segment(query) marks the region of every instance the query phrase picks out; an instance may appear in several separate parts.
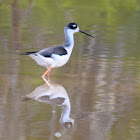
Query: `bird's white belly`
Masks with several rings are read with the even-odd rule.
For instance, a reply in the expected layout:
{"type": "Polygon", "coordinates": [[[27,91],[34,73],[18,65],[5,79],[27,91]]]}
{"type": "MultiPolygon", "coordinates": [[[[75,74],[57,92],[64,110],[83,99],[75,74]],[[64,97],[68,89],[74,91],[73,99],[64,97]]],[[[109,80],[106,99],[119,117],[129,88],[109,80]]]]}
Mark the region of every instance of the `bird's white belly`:
{"type": "Polygon", "coordinates": [[[51,58],[49,58],[42,56],[39,54],[33,55],[35,54],[30,54],[32,55],[28,55],[35,60],[38,64],[47,68],[48,68],[53,64],[55,63],[53,59],[51,58]]]}
{"type": "Polygon", "coordinates": [[[31,54],[32,55],[28,55],[35,60],[38,64],[47,68],[49,68],[51,66],[53,68],[60,67],[67,63],[68,59],[69,61],[70,55],[69,54],[60,56],[61,55],[57,55],[53,54],[52,57],[45,57],[39,54],[35,55],[31,54]]]}

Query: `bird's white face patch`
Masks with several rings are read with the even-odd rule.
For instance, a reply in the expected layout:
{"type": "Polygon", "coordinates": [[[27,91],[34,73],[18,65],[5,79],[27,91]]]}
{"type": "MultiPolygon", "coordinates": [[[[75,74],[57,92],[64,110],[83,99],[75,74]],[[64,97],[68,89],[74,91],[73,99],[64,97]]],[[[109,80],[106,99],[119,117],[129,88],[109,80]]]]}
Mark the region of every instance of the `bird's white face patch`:
{"type": "Polygon", "coordinates": [[[76,27],[75,23],[73,26],[74,27],[76,27]]]}

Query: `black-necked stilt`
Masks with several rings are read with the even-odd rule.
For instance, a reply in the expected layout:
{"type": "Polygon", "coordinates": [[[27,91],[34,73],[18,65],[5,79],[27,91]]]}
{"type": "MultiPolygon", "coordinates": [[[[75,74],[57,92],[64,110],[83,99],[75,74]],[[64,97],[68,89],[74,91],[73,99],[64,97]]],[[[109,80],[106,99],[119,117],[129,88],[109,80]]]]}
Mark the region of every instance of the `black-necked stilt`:
{"type": "Polygon", "coordinates": [[[22,54],[24,55],[28,55],[35,60],[38,64],[47,68],[46,72],[42,75],[42,77],[45,81],[45,77],[47,74],[49,78],[49,73],[52,68],[55,68],[60,67],[67,63],[69,59],[73,49],[74,45],[74,39],[73,34],[77,32],[80,32],[85,34],[91,37],[95,37],[93,36],[82,31],[81,31],[76,23],[70,23],[64,28],[65,36],[65,44],[59,46],[47,48],[43,49],[43,50],[31,52],[26,52],[22,54]]]}

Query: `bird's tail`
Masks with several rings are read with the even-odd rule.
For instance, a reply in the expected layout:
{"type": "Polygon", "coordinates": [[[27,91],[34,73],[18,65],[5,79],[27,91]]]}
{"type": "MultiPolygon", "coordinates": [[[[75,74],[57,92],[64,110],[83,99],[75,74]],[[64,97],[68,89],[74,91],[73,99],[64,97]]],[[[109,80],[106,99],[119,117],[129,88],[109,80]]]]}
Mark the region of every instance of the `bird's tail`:
{"type": "Polygon", "coordinates": [[[33,51],[35,52],[30,52],[20,53],[20,55],[28,55],[33,54],[39,51],[33,51]]]}

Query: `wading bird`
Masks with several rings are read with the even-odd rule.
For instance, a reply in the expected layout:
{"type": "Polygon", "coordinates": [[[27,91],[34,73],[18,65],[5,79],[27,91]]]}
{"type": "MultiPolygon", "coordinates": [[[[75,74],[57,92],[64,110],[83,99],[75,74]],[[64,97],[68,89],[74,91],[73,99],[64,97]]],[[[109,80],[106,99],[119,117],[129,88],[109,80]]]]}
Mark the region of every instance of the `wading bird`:
{"type": "Polygon", "coordinates": [[[49,75],[51,69],[54,68],[60,67],[66,64],[68,61],[71,55],[74,45],[74,33],[79,32],[83,33],[91,37],[95,37],[93,36],[82,31],[81,31],[76,23],[70,23],[64,28],[65,36],[65,43],[61,45],[53,47],[46,48],[39,51],[30,52],[26,52],[21,55],[27,55],[34,59],[38,64],[47,68],[46,72],[42,75],[42,77],[46,82],[45,77],[47,74],[48,76],[48,80],[49,78],[50,73],[49,75]]]}

